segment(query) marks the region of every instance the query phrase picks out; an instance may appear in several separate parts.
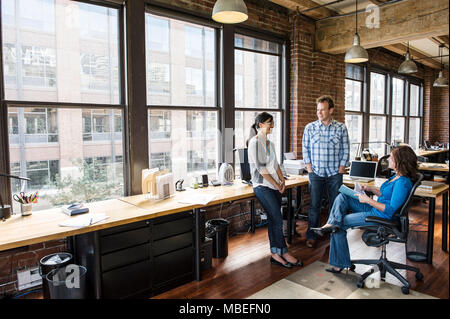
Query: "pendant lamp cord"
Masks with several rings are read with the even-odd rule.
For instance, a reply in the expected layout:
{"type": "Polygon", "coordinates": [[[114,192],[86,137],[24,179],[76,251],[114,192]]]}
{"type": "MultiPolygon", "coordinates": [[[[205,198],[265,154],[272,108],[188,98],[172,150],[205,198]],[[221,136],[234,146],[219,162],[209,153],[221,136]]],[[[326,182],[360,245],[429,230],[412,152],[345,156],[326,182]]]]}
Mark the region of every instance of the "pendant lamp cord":
{"type": "Polygon", "coordinates": [[[358,16],[358,11],[357,6],[358,8],[357,3],[358,5],[358,0],[356,0],[356,10],[355,14],[356,18],[356,25],[355,30],[357,35],[358,33],[358,21],[357,14],[358,16]]]}

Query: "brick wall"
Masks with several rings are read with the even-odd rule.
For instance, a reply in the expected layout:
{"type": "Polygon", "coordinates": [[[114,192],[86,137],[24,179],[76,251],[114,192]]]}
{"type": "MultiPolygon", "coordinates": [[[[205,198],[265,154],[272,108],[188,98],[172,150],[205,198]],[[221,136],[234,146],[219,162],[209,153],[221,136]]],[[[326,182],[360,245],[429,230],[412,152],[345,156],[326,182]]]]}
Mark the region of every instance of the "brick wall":
{"type": "MultiPolygon", "coordinates": [[[[446,88],[433,87],[434,82],[438,76],[439,72],[438,70],[431,69],[427,69],[424,78],[425,86],[424,90],[425,106],[429,106],[424,109],[424,140],[429,140],[433,143],[437,141],[447,143],[449,142],[449,92],[448,87],[446,88]]],[[[448,71],[444,71],[444,77],[449,78],[449,75],[448,71]]]]}
{"type": "MultiPolygon", "coordinates": [[[[20,270],[33,267],[38,266],[41,258],[47,255],[59,252],[66,251],[66,239],[61,240],[49,241],[48,242],[36,244],[0,252],[0,296],[4,294],[13,294],[18,292],[17,271],[20,270]]],[[[36,289],[36,287],[25,290],[26,291],[32,289],[36,289]]]]}

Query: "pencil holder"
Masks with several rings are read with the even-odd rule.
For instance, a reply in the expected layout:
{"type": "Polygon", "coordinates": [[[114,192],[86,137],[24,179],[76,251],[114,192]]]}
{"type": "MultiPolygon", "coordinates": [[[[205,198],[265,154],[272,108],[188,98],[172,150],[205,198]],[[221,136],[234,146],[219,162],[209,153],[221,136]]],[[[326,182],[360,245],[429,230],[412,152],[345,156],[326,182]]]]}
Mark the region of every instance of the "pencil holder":
{"type": "Polygon", "coordinates": [[[21,212],[22,216],[27,216],[32,214],[32,203],[28,203],[26,204],[21,204],[21,212]]]}

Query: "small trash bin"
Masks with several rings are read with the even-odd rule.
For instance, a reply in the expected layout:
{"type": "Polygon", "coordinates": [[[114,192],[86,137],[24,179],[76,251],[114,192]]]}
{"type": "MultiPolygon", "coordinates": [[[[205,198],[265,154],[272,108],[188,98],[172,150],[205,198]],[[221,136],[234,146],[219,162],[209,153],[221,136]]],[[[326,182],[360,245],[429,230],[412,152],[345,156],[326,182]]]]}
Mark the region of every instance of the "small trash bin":
{"type": "Polygon", "coordinates": [[[209,238],[213,238],[213,258],[222,258],[227,257],[228,253],[228,235],[229,221],[222,219],[212,219],[206,222],[206,226],[205,235],[209,238]]]}
{"type": "Polygon", "coordinates": [[[59,252],[61,253],[56,253],[48,255],[42,258],[41,257],[39,271],[42,278],[43,296],[44,299],[50,299],[49,287],[46,278],[47,274],[53,270],[58,268],[63,267],[71,263],[73,259],[72,254],[64,252],[59,252]]]}
{"type": "Polygon", "coordinates": [[[428,226],[427,225],[419,224],[410,224],[409,229],[407,242],[405,246],[407,258],[412,261],[421,262],[426,261],[427,255],[428,226]]]}
{"type": "Polygon", "coordinates": [[[50,299],[86,299],[86,275],[87,271],[86,267],[74,264],[70,264],[63,267],[55,269],[48,273],[46,277],[48,284],[50,295],[50,299]]]}

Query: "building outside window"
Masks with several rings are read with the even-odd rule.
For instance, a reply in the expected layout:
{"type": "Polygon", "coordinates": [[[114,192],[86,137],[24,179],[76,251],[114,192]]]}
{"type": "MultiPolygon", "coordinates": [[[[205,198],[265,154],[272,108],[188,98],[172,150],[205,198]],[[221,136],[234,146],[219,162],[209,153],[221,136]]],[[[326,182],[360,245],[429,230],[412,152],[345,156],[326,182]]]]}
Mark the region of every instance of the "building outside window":
{"type": "MultiPolygon", "coordinates": [[[[122,108],[119,89],[119,9],[73,1],[59,0],[2,0],[2,40],[4,79],[4,98],[8,113],[9,153],[10,171],[32,179],[25,186],[25,191],[39,190],[40,198],[33,211],[78,201],[86,202],[123,196],[124,192],[122,149],[122,108]],[[108,166],[108,175],[85,176],[86,165],[95,168],[108,166]],[[30,102],[39,102],[40,106],[30,105],[30,102]],[[91,195],[87,197],[77,196],[83,193],[91,195]],[[73,187],[84,187],[84,192],[73,187]]],[[[21,212],[16,202],[12,200],[14,213],[21,212]]],[[[17,192],[18,185],[12,183],[12,193],[17,192]]]]}
{"type": "Polygon", "coordinates": [[[216,166],[219,153],[219,140],[220,134],[218,130],[219,116],[220,109],[217,100],[216,67],[217,63],[216,42],[216,29],[208,26],[153,14],[150,9],[146,14],[146,53],[147,75],[147,101],[149,108],[149,161],[153,167],[170,168],[176,178],[183,178],[189,185],[197,177],[203,174],[209,174],[211,179],[216,178],[216,166]],[[171,162],[166,159],[167,153],[171,155],[171,162]],[[201,110],[207,106],[208,111],[201,110]]]}
{"type": "MultiPolygon", "coordinates": [[[[251,125],[254,124],[256,116],[261,112],[265,111],[271,114],[274,118],[274,128],[272,134],[268,137],[275,145],[279,163],[281,163],[282,155],[282,138],[283,116],[281,98],[281,85],[282,81],[281,77],[283,44],[278,42],[241,34],[235,34],[235,105],[236,109],[235,114],[235,148],[245,148],[247,139],[248,139],[251,125]]],[[[238,152],[235,152],[235,174],[240,177],[240,169],[238,152]]]]}

